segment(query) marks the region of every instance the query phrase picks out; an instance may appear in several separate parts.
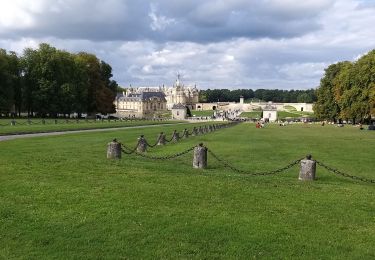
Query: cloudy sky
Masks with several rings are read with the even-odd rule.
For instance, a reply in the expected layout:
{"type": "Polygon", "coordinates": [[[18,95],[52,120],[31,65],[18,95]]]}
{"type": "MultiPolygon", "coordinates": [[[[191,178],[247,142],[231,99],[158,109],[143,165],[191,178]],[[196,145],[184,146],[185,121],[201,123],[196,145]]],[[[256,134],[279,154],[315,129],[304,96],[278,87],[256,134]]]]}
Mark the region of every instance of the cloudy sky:
{"type": "Polygon", "coordinates": [[[354,60],[375,47],[375,0],[173,0],[53,0],[0,0],[0,48],[16,51],[21,54],[25,47],[37,47],[39,43],[46,42],[58,48],[74,52],[84,51],[94,53],[101,59],[112,65],[115,80],[122,86],[147,86],[172,85],[178,72],[182,74],[183,82],[190,85],[196,84],[200,89],[215,88],[251,88],[306,89],[318,86],[325,67],[334,62],[345,60],[354,60]]]}

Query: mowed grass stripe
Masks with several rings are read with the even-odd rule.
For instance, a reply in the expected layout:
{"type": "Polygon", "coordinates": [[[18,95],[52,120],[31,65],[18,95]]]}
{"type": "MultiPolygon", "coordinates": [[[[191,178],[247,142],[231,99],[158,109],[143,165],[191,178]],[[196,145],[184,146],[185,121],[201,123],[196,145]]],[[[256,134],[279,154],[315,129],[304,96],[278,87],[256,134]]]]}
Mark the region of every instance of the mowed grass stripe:
{"type": "MultiPolygon", "coordinates": [[[[144,134],[151,144],[161,130],[171,134],[174,129],[182,131],[186,125],[144,129],[130,129],[118,132],[87,133],[0,142],[0,256],[6,258],[212,258],[374,258],[375,219],[374,185],[359,183],[335,176],[318,167],[318,180],[311,183],[297,181],[298,166],[280,175],[251,177],[237,174],[221,166],[209,157],[209,168],[204,170],[192,169],[192,154],[167,161],[156,161],[125,155],[118,161],[106,159],[106,146],[114,137],[130,146],[135,145],[137,136],[144,134]]],[[[242,124],[234,127],[149,150],[149,155],[162,155],[175,153],[202,142],[220,156],[242,169],[252,171],[273,170],[308,153],[328,164],[351,174],[374,178],[374,164],[371,153],[375,143],[374,133],[370,131],[360,131],[354,127],[336,128],[330,126],[294,125],[285,127],[269,126],[263,129],[256,129],[254,124],[242,124]]]]}

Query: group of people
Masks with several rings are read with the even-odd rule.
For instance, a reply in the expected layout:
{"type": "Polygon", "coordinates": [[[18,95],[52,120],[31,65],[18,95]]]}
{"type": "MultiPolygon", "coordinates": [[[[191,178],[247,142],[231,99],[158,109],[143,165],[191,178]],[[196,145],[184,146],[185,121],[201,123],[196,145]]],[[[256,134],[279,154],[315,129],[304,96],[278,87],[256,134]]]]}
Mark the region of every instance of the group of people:
{"type": "Polygon", "coordinates": [[[259,122],[259,120],[256,124],[256,128],[263,128],[264,126],[264,122],[259,122]]]}

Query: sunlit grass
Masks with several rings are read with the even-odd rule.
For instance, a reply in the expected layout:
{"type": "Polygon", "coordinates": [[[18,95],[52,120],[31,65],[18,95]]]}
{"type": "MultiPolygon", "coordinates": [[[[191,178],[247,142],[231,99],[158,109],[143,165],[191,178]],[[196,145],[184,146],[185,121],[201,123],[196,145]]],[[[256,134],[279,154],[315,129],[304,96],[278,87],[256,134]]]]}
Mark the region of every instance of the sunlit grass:
{"type": "MultiPolygon", "coordinates": [[[[135,145],[140,134],[144,134],[149,143],[153,143],[161,130],[169,137],[175,129],[181,131],[185,128],[191,129],[193,125],[163,126],[154,128],[130,129],[114,132],[72,134],[68,136],[44,137],[0,142],[0,257],[4,259],[81,259],[104,258],[149,259],[153,258],[170,259],[192,258],[205,259],[246,259],[253,258],[286,259],[294,258],[303,259],[373,259],[375,242],[375,213],[374,185],[357,182],[337,176],[318,167],[316,182],[298,182],[298,167],[294,167],[280,175],[251,177],[246,175],[239,175],[223,167],[209,155],[207,170],[192,169],[192,153],[175,159],[155,161],[132,155],[123,155],[122,160],[106,160],[106,144],[115,138],[131,147],[135,145]]],[[[375,131],[367,131],[349,126],[342,128],[306,124],[281,127],[271,124],[259,130],[252,124],[245,123],[234,127],[182,140],[178,143],[149,149],[148,155],[158,156],[174,154],[202,142],[219,156],[239,168],[251,172],[267,171],[281,167],[307,154],[333,167],[354,175],[375,179],[373,149],[375,142],[375,131]]]]}

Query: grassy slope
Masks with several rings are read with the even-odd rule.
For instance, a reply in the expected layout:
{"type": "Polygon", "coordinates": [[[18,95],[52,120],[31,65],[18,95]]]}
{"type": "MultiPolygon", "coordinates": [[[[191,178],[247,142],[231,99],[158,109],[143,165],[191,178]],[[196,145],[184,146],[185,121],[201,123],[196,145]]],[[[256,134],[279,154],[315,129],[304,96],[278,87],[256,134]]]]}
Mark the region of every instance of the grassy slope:
{"type": "Polygon", "coordinates": [[[257,118],[259,119],[262,118],[262,112],[260,111],[254,111],[252,112],[242,112],[240,115],[240,117],[257,118]]]}
{"type": "MultiPolygon", "coordinates": [[[[375,218],[374,185],[358,183],[332,175],[318,167],[318,181],[311,183],[297,182],[298,168],[293,168],[284,174],[276,176],[260,177],[241,176],[223,168],[209,156],[209,168],[203,171],[191,169],[191,154],[171,161],[154,161],[126,155],[120,162],[105,159],[106,143],[115,137],[132,147],[141,131],[128,129],[121,132],[91,133],[0,142],[0,258],[220,258],[334,258],[338,259],[375,258],[375,218]]],[[[274,169],[309,153],[326,163],[352,174],[374,178],[373,148],[375,144],[375,132],[363,131],[349,127],[342,128],[296,125],[284,127],[270,126],[257,130],[253,124],[243,124],[239,126],[150,150],[151,155],[169,154],[183,150],[202,141],[216,153],[241,168],[253,171],[261,171],[274,169]]],[[[141,132],[152,142],[161,130],[171,133],[174,128],[182,129],[186,126],[162,126],[158,129],[146,129],[141,132]]]]}
{"type": "Polygon", "coordinates": [[[87,129],[110,128],[118,127],[135,126],[141,125],[160,124],[166,124],[175,123],[178,121],[154,121],[150,120],[146,121],[112,121],[108,122],[107,120],[102,121],[98,121],[90,120],[88,123],[81,119],[78,123],[74,120],[70,120],[67,124],[64,120],[59,120],[57,125],[54,122],[54,120],[46,120],[46,124],[44,126],[41,122],[41,120],[33,120],[33,122],[38,122],[35,124],[28,125],[26,120],[16,120],[17,124],[14,126],[10,125],[10,120],[4,119],[0,121],[0,135],[18,134],[29,133],[48,132],[57,131],[80,130],[87,129]]]}
{"type": "Polygon", "coordinates": [[[314,114],[310,112],[297,111],[293,112],[295,111],[290,112],[286,111],[278,111],[278,117],[279,119],[283,119],[287,117],[295,118],[298,117],[298,118],[304,116],[314,116],[314,114]]]}
{"type": "Polygon", "coordinates": [[[205,117],[207,116],[211,116],[209,117],[213,116],[214,110],[205,110],[201,111],[195,110],[191,110],[191,114],[197,116],[195,117],[199,117],[203,116],[205,117]]]}

